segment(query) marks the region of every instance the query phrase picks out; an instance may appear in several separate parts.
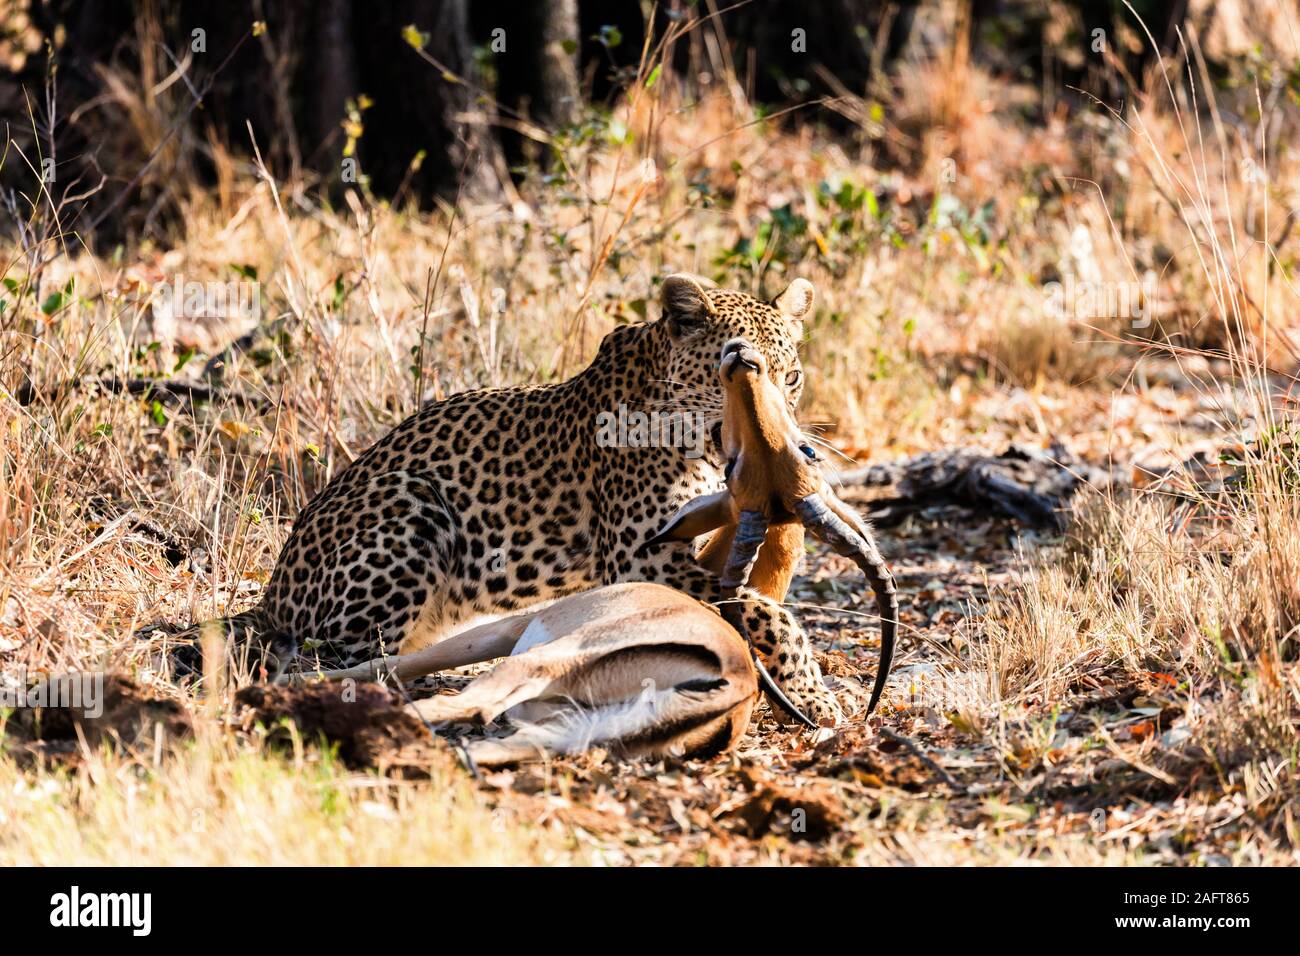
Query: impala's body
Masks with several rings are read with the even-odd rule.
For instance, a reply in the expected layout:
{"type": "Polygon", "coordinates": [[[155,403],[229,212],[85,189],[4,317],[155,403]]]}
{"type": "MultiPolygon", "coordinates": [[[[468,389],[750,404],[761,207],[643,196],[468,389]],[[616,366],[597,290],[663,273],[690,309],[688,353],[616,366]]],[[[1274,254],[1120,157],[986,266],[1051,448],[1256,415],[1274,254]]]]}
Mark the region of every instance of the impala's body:
{"type": "Polygon", "coordinates": [[[713,609],[674,589],[648,582],[614,585],[579,594],[532,614],[507,658],[457,696],[437,696],[412,705],[428,720],[490,723],[505,715],[517,729],[505,738],[486,738],[470,745],[470,754],[477,763],[494,764],[528,759],[545,752],[573,752],[598,744],[630,757],[706,757],[734,747],[746,731],[760,689],[749,651],[741,636],[713,609]]]}

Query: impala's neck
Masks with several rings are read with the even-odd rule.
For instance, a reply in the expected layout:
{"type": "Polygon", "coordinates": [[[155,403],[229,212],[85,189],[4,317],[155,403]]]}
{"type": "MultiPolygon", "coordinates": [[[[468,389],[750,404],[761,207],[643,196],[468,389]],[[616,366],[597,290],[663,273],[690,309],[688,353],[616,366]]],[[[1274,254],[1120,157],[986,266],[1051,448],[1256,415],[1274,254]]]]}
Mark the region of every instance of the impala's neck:
{"type": "MultiPolygon", "coordinates": [[[[803,550],[805,528],[796,520],[770,524],[748,580],[748,586],[774,601],[783,602],[788,592],[803,550]]],[[[703,547],[696,561],[717,575],[721,575],[737,529],[734,524],[719,529],[703,547]]]]}

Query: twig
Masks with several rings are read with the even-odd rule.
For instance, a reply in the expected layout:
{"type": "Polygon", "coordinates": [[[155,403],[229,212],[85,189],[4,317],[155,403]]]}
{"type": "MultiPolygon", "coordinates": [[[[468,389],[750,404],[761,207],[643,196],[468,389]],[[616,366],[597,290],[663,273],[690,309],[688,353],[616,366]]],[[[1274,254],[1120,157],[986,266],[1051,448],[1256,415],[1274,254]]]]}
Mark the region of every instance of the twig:
{"type": "MultiPolygon", "coordinates": [[[[209,403],[224,399],[242,407],[252,408],[258,411],[267,411],[272,407],[270,402],[258,396],[251,396],[239,391],[222,387],[175,380],[161,380],[142,378],[123,378],[111,374],[92,381],[107,392],[145,396],[155,395],[174,404],[186,404],[190,406],[203,402],[209,403]]],[[[29,381],[19,389],[16,395],[19,405],[26,407],[34,403],[39,395],[29,381]]],[[[86,379],[74,379],[57,387],[52,396],[39,396],[51,401],[62,393],[80,388],[85,384],[86,379]]]]}
{"type": "MultiPolygon", "coordinates": [[[[191,100],[186,108],[172,123],[143,165],[109,205],[100,212],[84,231],[92,232],[112,214],[138,186],[173,137],[189,119],[195,110],[202,105],[203,99],[210,91],[218,76],[222,73],[252,34],[251,30],[244,33],[213,72],[205,80],[196,97],[192,96],[191,100]]],[[[193,89],[187,81],[187,87],[193,89]]]]}
{"type": "Polygon", "coordinates": [[[897,733],[887,728],[881,728],[879,732],[884,737],[904,746],[923,762],[926,766],[936,773],[945,784],[956,790],[962,789],[959,783],[940,765],[923,751],[918,743],[907,737],[897,733]]]}

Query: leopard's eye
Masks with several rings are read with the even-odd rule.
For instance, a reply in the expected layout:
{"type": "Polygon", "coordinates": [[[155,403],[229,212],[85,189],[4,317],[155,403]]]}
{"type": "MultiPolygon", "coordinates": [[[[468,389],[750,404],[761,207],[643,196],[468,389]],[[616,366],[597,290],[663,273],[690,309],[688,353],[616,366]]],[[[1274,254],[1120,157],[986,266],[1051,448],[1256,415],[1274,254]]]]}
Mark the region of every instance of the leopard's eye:
{"type": "Polygon", "coordinates": [[[801,370],[796,368],[791,370],[787,375],[785,380],[788,387],[792,388],[798,385],[802,378],[802,374],[801,370]]]}

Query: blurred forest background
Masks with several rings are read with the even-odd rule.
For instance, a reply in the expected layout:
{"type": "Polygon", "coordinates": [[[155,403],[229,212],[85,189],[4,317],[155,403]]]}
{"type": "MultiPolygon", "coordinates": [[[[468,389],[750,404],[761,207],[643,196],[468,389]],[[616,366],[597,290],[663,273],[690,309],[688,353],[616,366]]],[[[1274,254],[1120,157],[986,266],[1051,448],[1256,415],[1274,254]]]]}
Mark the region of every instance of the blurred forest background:
{"type": "MultiPolygon", "coordinates": [[[[832,0],[823,3],[579,0],[533,3],[504,0],[303,0],[212,2],[198,0],[6,0],[0,32],[0,114],[24,155],[52,159],[61,197],[91,192],[79,229],[116,238],[139,235],[181,213],[183,184],[219,185],[228,158],[248,158],[253,140],[274,177],[337,191],[350,173],[383,198],[412,198],[424,206],[463,187],[479,198],[500,198],[533,167],[549,168],[553,150],[606,129],[609,112],[646,66],[663,61],[676,81],[734,83],[759,115],[781,113],[785,123],[822,122],[849,140],[875,145],[880,162],[906,165],[916,151],[894,148],[879,123],[862,123],[842,99],[886,100],[900,64],[947,56],[1038,89],[1040,96],[1024,106],[1029,118],[1043,123],[1059,109],[1087,108],[1093,95],[1115,106],[1161,52],[1174,53],[1190,28],[1203,40],[1207,61],[1218,74],[1242,59],[1265,58],[1290,41],[1284,19],[1235,0],[975,0],[958,4],[832,0]],[[699,18],[706,29],[684,29],[699,18]]],[[[21,179],[20,164],[7,163],[7,182],[21,179]]]]}

